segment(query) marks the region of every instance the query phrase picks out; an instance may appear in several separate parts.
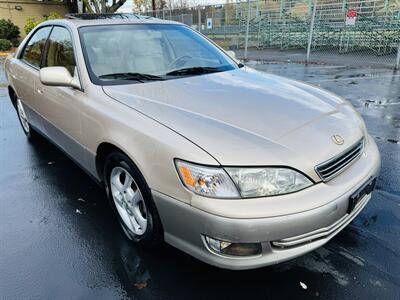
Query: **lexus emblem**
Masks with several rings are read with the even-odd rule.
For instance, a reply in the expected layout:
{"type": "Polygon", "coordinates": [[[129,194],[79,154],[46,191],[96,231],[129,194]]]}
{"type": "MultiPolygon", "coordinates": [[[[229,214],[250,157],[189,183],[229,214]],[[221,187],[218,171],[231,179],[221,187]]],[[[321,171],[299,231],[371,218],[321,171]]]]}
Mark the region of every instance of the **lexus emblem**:
{"type": "Polygon", "coordinates": [[[332,136],[332,139],[334,143],[338,145],[342,145],[344,144],[344,140],[340,135],[336,134],[332,136]]]}

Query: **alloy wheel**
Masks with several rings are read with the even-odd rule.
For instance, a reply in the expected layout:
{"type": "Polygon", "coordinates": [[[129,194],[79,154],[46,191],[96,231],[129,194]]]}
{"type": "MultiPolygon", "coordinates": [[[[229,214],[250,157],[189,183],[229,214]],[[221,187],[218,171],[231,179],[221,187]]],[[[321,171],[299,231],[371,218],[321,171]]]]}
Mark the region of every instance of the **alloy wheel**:
{"type": "Polygon", "coordinates": [[[136,235],[140,236],[146,232],[147,226],[147,209],[141,192],[136,182],[127,170],[119,166],[112,169],[110,177],[110,182],[111,194],[118,212],[126,227],[136,235]]]}

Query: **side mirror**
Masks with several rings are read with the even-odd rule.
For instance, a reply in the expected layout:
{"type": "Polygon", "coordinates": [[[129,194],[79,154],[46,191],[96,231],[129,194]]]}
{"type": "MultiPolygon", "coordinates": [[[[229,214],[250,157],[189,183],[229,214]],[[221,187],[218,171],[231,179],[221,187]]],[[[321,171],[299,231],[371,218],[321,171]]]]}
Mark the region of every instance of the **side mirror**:
{"type": "Polygon", "coordinates": [[[229,55],[229,56],[235,60],[237,60],[236,55],[236,53],[234,52],[235,51],[229,50],[225,52],[229,55]]]}
{"type": "Polygon", "coordinates": [[[71,76],[70,72],[64,67],[46,67],[41,69],[40,70],[39,75],[41,83],[44,85],[53,86],[60,86],[71,87],[77,89],[81,89],[80,81],[76,78],[71,76]]]}

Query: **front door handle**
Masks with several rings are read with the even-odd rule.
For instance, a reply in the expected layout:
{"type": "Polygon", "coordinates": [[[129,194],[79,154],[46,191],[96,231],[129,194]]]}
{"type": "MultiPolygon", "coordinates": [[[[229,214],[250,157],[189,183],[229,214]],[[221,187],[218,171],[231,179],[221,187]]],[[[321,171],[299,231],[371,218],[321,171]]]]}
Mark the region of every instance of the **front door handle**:
{"type": "Polygon", "coordinates": [[[43,90],[42,90],[38,88],[37,91],[39,94],[43,94],[43,90]]]}

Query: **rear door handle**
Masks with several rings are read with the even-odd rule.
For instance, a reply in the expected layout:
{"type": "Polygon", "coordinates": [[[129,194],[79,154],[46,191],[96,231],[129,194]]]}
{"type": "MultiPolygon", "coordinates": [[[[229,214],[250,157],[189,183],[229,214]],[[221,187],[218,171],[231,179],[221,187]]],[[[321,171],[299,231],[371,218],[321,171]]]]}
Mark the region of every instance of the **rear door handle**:
{"type": "Polygon", "coordinates": [[[38,88],[37,91],[39,94],[43,94],[43,90],[42,90],[38,88]]]}

